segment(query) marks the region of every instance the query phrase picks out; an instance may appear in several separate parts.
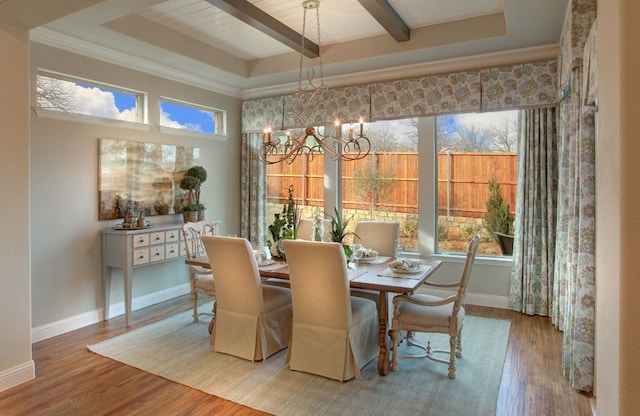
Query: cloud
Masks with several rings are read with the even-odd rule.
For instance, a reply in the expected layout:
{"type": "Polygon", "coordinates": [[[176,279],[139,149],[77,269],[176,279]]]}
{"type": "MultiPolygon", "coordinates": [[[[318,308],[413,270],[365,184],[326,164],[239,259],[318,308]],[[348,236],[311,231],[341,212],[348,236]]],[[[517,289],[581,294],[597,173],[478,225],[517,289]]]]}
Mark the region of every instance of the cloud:
{"type": "Polygon", "coordinates": [[[483,128],[502,124],[506,118],[516,120],[518,116],[518,110],[513,110],[509,111],[502,111],[483,113],[469,113],[456,115],[455,117],[458,123],[465,125],[483,128]]]}

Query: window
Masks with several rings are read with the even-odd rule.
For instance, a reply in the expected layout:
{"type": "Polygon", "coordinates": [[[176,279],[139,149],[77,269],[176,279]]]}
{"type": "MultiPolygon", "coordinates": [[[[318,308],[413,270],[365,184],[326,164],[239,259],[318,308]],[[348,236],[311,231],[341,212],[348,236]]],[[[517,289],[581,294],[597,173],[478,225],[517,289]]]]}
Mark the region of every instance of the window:
{"type": "Polygon", "coordinates": [[[37,109],[43,110],[91,116],[140,123],[144,123],[144,105],[145,97],[143,93],[127,89],[69,76],[40,70],[37,75],[37,109]]]}
{"type": "Polygon", "coordinates": [[[225,122],[226,114],[224,111],[200,105],[185,102],[168,98],[161,98],[160,103],[160,126],[163,127],[190,131],[200,133],[215,135],[226,135],[225,122]]]}
{"type": "MultiPolygon", "coordinates": [[[[294,184],[294,196],[299,205],[301,217],[312,217],[317,210],[332,213],[334,206],[341,206],[344,219],[352,218],[350,232],[357,221],[364,220],[396,221],[400,223],[400,246],[406,252],[418,252],[422,255],[447,254],[464,254],[468,242],[476,232],[484,228],[483,217],[485,216],[489,182],[493,177],[500,186],[503,199],[509,206],[510,215],[515,215],[515,199],[517,176],[517,137],[519,130],[518,110],[490,113],[473,113],[366,123],[364,130],[372,145],[370,154],[362,160],[345,162],[333,161],[318,153],[310,163],[305,157],[298,157],[292,165],[281,163],[267,166],[267,196],[270,206],[269,225],[286,199],[288,185],[294,184]]],[[[487,255],[502,255],[500,248],[492,233],[486,230],[478,252],[487,255]]]]}
{"type": "Polygon", "coordinates": [[[435,253],[460,253],[466,251],[468,240],[480,230],[484,230],[484,237],[478,250],[480,254],[495,255],[502,254],[494,234],[486,226],[484,219],[487,215],[487,201],[490,196],[489,189],[490,182],[495,183],[503,200],[508,206],[509,219],[504,221],[509,230],[495,230],[513,235],[513,217],[515,213],[517,170],[517,138],[519,130],[518,111],[503,111],[501,112],[479,113],[440,116],[435,119],[436,128],[437,170],[437,238],[435,244],[435,253]]]}

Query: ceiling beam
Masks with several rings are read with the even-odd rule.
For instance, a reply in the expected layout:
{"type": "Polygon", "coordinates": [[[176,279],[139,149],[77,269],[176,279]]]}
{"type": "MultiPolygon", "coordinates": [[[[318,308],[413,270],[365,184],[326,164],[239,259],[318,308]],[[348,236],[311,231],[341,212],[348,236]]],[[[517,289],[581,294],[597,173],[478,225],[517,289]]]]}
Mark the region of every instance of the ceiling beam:
{"type": "Polygon", "coordinates": [[[410,29],[389,3],[387,0],[358,0],[361,5],[368,11],[389,34],[398,42],[408,41],[410,38],[410,29]]]}
{"type": "MultiPolygon", "coordinates": [[[[301,47],[301,43],[302,35],[269,15],[246,0],[205,0],[209,3],[271,37],[291,48],[299,52],[301,47]]],[[[304,37],[303,54],[310,58],[315,58],[319,56],[319,45],[304,37]]]]}

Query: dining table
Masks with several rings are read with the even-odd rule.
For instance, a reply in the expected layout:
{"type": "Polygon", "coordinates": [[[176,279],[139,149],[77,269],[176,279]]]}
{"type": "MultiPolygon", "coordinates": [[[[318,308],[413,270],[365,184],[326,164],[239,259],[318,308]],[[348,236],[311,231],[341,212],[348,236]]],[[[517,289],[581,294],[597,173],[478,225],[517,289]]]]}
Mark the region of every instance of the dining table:
{"type": "MultiPolygon", "coordinates": [[[[374,291],[378,293],[378,305],[379,325],[378,340],[379,344],[378,367],[378,373],[384,376],[388,375],[390,368],[390,351],[391,339],[389,333],[392,315],[390,297],[399,294],[413,294],[443,263],[439,260],[420,258],[420,266],[410,271],[399,271],[388,267],[394,259],[387,257],[380,257],[374,259],[360,260],[355,266],[351,262],[348,269],[350,288],[374,291]]],[[[280,259],[273,259],[257,266],[261,277],[268,284],[268,279],[277,279],[280,284],[289,280],[289,272],[287,263],[280,259]]],[[[186,264],[195,265],[210,268],[210,263],[206,256],[190,258],[185,260],[186,264]]]]}

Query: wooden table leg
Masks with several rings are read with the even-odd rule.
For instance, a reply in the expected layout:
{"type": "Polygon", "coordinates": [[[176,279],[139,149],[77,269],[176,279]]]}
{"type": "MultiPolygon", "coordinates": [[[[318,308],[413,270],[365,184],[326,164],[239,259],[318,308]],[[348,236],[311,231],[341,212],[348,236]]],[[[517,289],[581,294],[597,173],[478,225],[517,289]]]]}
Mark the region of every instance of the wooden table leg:
{"type": "Polygon", "coordinates": [[[389,344],[387,336],[388,318],[388,299],[387,292],[383,291],[380,291],[379,298],[379,346],[378,371],[380,375],[385,376],[389,374],[390,365],[389,344]]]}

